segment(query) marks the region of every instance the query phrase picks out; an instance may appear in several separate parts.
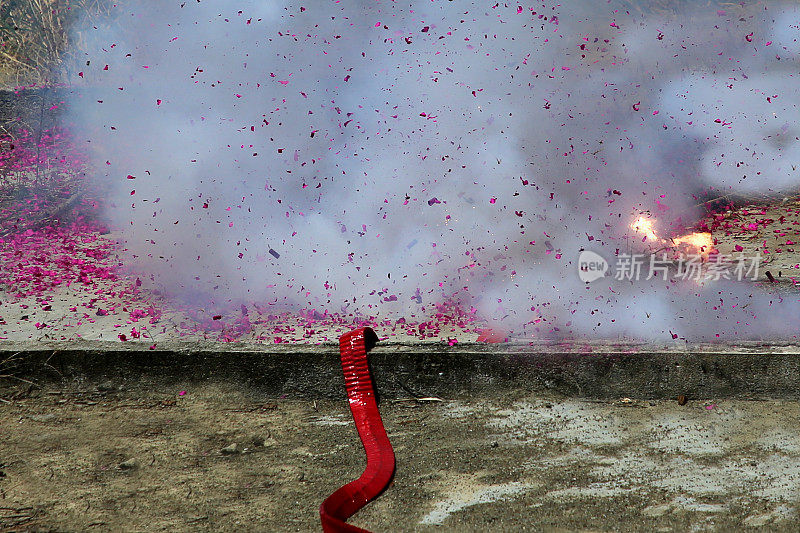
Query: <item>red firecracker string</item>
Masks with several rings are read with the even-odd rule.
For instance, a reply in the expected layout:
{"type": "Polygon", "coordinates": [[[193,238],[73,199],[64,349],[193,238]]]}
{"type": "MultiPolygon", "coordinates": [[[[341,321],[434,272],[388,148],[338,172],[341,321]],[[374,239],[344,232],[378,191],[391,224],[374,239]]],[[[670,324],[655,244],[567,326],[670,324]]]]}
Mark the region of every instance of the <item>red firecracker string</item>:
{"type": "Polygon", "coordinates": [[[382,493],[391,481],[395,470],[395,456],[381,419],[378,409],[367,360],[367,353],[379,339],[371,328],[365,327],[350,332],[340,337],[340,356],[345,379],[345,385],[353,418],[367,456],[367,465],[362,475],[357,479],[341,487],[327,498],[320,507],[320,514],[323,531],[327,533],[352,532],[367,532],[363,529],[347,524],[346,520],[363,507],[382,493]]]}

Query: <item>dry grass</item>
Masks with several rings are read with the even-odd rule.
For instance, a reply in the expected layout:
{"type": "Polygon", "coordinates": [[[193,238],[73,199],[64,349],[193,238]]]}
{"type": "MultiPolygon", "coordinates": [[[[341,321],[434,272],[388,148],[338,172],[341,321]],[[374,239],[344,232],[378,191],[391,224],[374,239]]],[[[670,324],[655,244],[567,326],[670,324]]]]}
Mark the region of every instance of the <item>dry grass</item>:
{"type": "MultiPolygon", "coordinates": [[[[15,401],[29,396],[37,387],[35,382],[16,376],[15,372],[18,362],[22,360],[19,352],[18,352],[11,355],[6,355],[0,356],[0,394],[0,404],[10,404],[15,401]]],[[[0,522],[0,531],[6,531],[3,527],[2,519],[0,522]]],[[[0,519],[6,518],[0,513],[0,519]]],[[[0,512],[4,508],[0,505],[0,512]]]]}
{"type": "Polygon", "coordinates": [[[14,378],[13,374],[13,370],[15,366],[18,359],[18,353],[6,356],[0,356],[0,380],[5,379],[10,379],[14,378]]]}
{"type": "Polygon", "coordinates": [[[71,31],[76,23],[98,20],[108,14],[112,8],[109,0],[0,0],[0,86],[11,87],[30,84],[49,85],[58,80],[68,62],[64,60],[68,54],[80,51],[82,44],[80,35],[71,31]]]}

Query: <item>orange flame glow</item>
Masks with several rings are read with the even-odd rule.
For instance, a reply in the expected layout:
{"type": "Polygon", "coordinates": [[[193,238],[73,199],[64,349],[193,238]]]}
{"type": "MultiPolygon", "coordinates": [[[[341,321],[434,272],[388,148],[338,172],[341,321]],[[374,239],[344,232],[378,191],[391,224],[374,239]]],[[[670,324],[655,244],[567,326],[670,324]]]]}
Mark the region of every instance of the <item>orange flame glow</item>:
{"type": "Polygon", "coordinates": [[[630,228],[646,237],[648,241],[649,240],[655,242],[662,241],[658,238],[653,229],[653,222],[649,220],[642,216],[641,215],[638,219],[631,223],[630,228]]]}
{"type": "Polygon", "coordinates": [[[705,232],[697,232],[673,238],[669,241],[661,238],[656,234],[653,225],[653,220],[647,218],[643,216],[640,216],[628,226],[647,241],[654,244],[660,244],[689,249],[692,253],[696,253],[706,259],[715,247],[711,233],[705,232]]]}
{"type": "Polygon", "coordinates": [[[677,237],[672,239],[676,245],[687,245],[696,249],[702,256],[707,257],[708,255],[714,247],[713,239],[711,234],[706,232],[698,232],[690,234],[681,237],[677,237]]]}

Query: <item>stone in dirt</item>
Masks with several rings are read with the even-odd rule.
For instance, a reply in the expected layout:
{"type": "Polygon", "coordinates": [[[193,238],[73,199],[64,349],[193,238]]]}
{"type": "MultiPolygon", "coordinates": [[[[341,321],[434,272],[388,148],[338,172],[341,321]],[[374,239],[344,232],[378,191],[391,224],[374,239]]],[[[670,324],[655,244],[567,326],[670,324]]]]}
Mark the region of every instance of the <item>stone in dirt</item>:
{"type": "Polygon", "coordinates": [[[138,463],[136,459],[135,458],[131,458],[124,461],[118,465],[121,470],[132,470],[138,467],[138,463]]]}
{"type": "Polygon", "coordinates": [[[225,447],[220,450],[222,454],[227,455],[231,455],[235,454],[240,453],[240,451],[236,443],[233,443],[225,447]]]}

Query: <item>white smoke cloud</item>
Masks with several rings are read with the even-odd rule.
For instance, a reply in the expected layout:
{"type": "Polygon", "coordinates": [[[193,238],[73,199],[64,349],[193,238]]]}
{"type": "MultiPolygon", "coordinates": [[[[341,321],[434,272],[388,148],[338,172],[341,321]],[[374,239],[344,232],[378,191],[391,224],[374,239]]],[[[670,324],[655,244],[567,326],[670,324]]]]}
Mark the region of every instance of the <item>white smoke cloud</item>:
{"type": "Polygon", "coordinates": [[[616,4],[477,4],[461,2],[361,3],[317,2],[304,8],[294,3],[140,1],[123,4],[110,30],[81,29],[97,45],[81,62],[72,116],[93,148],[99,185],[110,187],[108,215],[124,233],[133,267],[149,273],[178,298],[204,305],[250,300],[395,318],[420,313],[450,296],[523,335],[669,338],[669,331],[694,339],[784,334],[767,318],[777,305],[751,286],[727,282],[701,288],[689,284],[601,281],[586,286],[578,277],[577,256],[585,248],[607,257],[645,246],[629,238],[629,224],[641,211],[652,215],[664,235],[700,216],[692,195],[713,187],[726,191],[780,191],[798,186],[790,163],[797,158],[796,11],[783,7],[697,11],[670,18],[620,11],[616,4]],[[741,171],[734,163],[744,158],[749,168],[741,171]]]}

